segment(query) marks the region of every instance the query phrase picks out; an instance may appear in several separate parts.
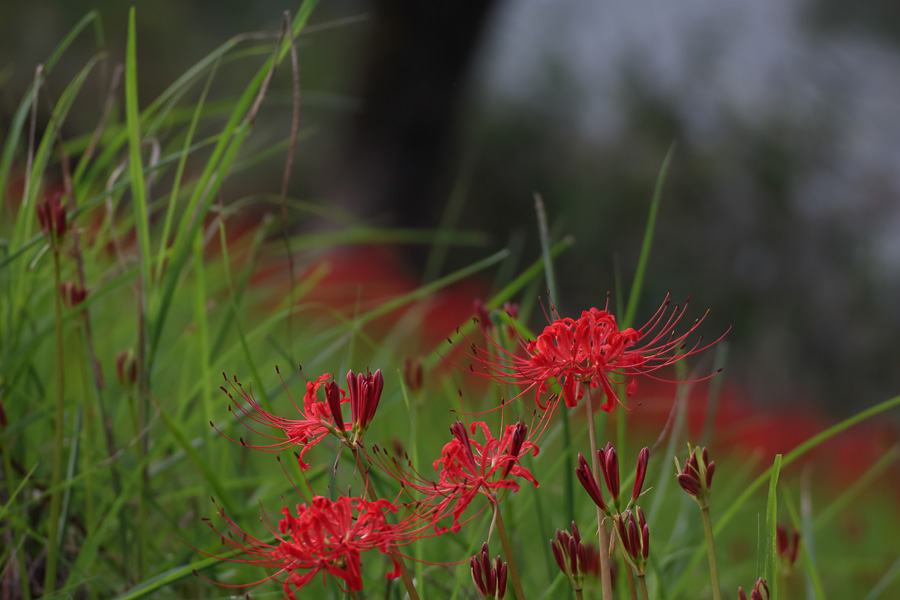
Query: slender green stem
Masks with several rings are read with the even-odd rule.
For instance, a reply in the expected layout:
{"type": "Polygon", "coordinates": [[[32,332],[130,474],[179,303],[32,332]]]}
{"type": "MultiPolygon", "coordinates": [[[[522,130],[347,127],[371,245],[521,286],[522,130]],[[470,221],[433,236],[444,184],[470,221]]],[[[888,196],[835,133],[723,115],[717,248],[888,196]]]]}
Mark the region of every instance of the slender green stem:
{"type": "Polygon", "coordinates": [[[358,600],[358,596],[356,592],[352,589],[348,589],[348,593],[350,598],[353,600],[358,600]]]}
{"type": "MultiPolygon", "coordinates": [[[[639,600],[637,590],[634,581],[633,571],[627,560],[623,559],[622,564],[623,568],[622,571],[628,587],[631,600],[639,600]]],[[[622,547],[621,542],[618,546],[622,547]]],[[[623,557],[624,555],[624,547],[623,549],[623,557]]]]}
{"type": "MultiPolygon", "coordinates": [[[[400,567],[400,574],[409,595],[410,600],[420,600],[416,587],[402,555],[393,548],[389,551],[392,557],[400,567]]],[[[368,476],[368,470],[363,463],[362,458],[357,447],[353,447],[352,451],[360,477],[362,477],[365,483],[367,496],[375,501],[378,496],[368,476]]]]}
{"type": "Polygon", "coordinates": [[[581,589],[577,589],[575,590],[576,600],[583,600],[583,593],[581,589]]]}
{"type": "MultiPolygon", "coordinates": [[[[16,530],[14,526],[10,525],[13,535],[12,539],[13,543],[16,547],[16,562],[18,563],[21,588],[21,592],[23,600],[30,600],[30,590],[24,552],[24,542],[25,530],[19,531],[23,537],[22,544],[16,540],[16,530]]],[[[16,489],[13,477],[12,462],[3,432],[4,427],[2,422],[0,422],[0,453],[3,459],[3,472],[7,487],[8,498],[11,499],[15,496],[16,489]]]]}
{"type": "Polygon", "coordinates": [[[498,502],[492,501],[496,525],[509,569],[509,576],[514,588],[517,600],[524,600],[525,598],[518,570],[511,545],[509,541],[499,506],[498,502]]]}
{"type": "Polygon", "coordinates": [[[63,300],[60,289],[61,280],[59,251],[54,243],[53,251],[56,345],[56,399],[54,445],[53,449],[51,495],[48,523],[48,550],[44,582],[44,595],[49,597],[55,589],[59,543],[58,535],[62,496],[61,490],[64,434],[64,397],[65,393],[62,304],[63,300]]]}
{"type": "MultiPolygon", "coordinates": [[[[602,593],[603,600],[612,600],[612,583],[609,559],[609,539],[605,528],[603,511],[598,505],[597,509],[598,527],[598,535],[600,562],[602,593]]],[[[593,407],[592,409],[592,395],[590,389],[586,397],[586,405],[591,456],[593,473],[598,476],[601,472],[598,459],[593,407]]]]}
{"type": "Polygon", "coordinates": [[[713,532],[709,509],[708,505],[701,508],[705,533],[707,550],[710,569],[711,581],[714,600],[721,600],[721,596],[719,582],[717,565],[715,556],[713,532]]]}
{"type": "Polygon", "coordinates": [[[639,573],[637,576],[643,600],[650,600],[650,598],[647,587],[644,573],[639,573]]]}

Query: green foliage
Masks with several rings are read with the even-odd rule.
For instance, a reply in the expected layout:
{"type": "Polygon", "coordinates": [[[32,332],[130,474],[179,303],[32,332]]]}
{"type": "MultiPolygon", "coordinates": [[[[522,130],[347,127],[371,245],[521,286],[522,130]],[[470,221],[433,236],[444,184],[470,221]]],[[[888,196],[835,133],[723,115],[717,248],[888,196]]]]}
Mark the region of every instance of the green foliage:
{"type": "MultiPolygon", "coordinates": [[[[229,198],[229,182],[263,162],[282,160],[289,141],[253,128],[257,112],[265,109],[273,69],[281,68],[290,43],[236,36],[196,63],[155,99],[141,99],[135,20],[141,16],[131,10],[125,54],[124,93],[113,89],[109,111],[98,115],[95,129],[62,139],[73,104],[93,87],[106,92],[99,70],[109,57],[99,53],[65,83],[46,123],[31,122],[31,111],[67,47],[93,23],[98,45],[104,45],[99,15],[90,13],[76,25],[50,57],[13,115],[0,160],[0,396],[8,424],[0,430],[4,486],[0,512],[0,536],[15,541],[0,552],[0,573],[36,597],[40,579],[20,566],[44,560],[49,522],[45,507],[54,493],[62,496],[57,593],[102,598],[210,598],[230,595],[193,573],[230,585],[258,581],[269,575],[247,565],[223,561],[232,555],[200,519],[213,513],[210,494],[232,519],[263,538],[270,533],[259,521],[261,509],[270,521],[302,491],[343,490],[360,482],[333,440],[313,450],[316,466],[302,475],[289,451],[282,460],[229,443],[249,434],[227,409],[218,373],[240,379],[270,411],[289,416],[305,390],[304,378],[292,362],[301,361],[307,378],[369,367],[385,372],[386,390],[367,439],[404,448],[420,472],[429,475],[460,407],[457,389],[462,387],[466,413],[478,414],[511,392],[477,384],[461,370],[446,369],[448,345],[424,340],[430,302],[460,280],[476,276],[494,279],[488,310],[519,299],[527,307],[530,286],[556,288],[552,266],[574,242],[552,240],[547,213],[538,213],[542,252],[520,269],[515,251],[490,247],[487,234],[455,228],[465,194],[457,193],[438,231],[378,229],[317,200],[285,199],[294,224],[317,218],[329,227],[292,229],[290,244],[298,261],[295,283],[284,272],[286,255],[272,218],[241,222],[249,203],[274,209],[281,200],[268,188],[249,198],[229,198]],[[425,244],[432,249],[424,284],[375,301],[357,284],[358,303],[347,309],[318,294],[331,272],[321,257],[337,247],[356,245],[425,244]],[[34,205],[53,191],[56,180],[64,180],[70,227],[61,256],[62,279],[88,288],[87,299],[56,317],[52,253],[34,218],[34,205]],[[215,79],[238,61],[257,68],[238,97],[216,98],[215,79]],[[443,271],[445,254],[460,246],[479,246],[484,257],[455,272],[443,271]],[[422,357],[426,386],[407,390],[402,376],[404,359],[422,357]],[[64,380],[64,444],[55,442],[55,385],[64,380]],[[54,487],[50,456],[60,448],[65,454],[65,481],[54,487]],[[117,356],[130,349],[137,377],[117,370],[117,356]],[[52,372],[57,350],[64,350],[63,377],[52,372]],[[27,180],[21,196],[10,197],[11,180],[27,180]],[[280,272],[273,283],[261,275],[266,268],[280,272]],[[256,152],[245,142],[262,137],[256,152]],[[280,363],[284,387],[272,370],[280,363]]],[[[587,445],[586,419],[580,407],[550,425],[541,440],[541,453],[526,464],[542,484],[510,496],[501,508],[529,597],[561,597],[567,584],[555,568],[546,538],[574,518],[587,540],[597,525],[593,504],[572,481],[571,458],[587,445]]],[[[747,526],[765,507],[759,488],[770,480],[765,543],[773,548],[777,492],[790,495],[798,472],[788,468],[812,448],[853,425],[898,406],[898,396],[822,432],[760,474],[753,461],[716,448],[715,530],[725,598],[752,574],[754,558],[744,549],[755,533],[747,526]]],[[[661,439],[647,475],[653,549],[647,579],[653,598],[710,598],[705,570],[697,565],[705,547],[696,507],[671,479],[671,455],[687,437],[687,386],[679,391],[672,426],[661,439]]],[[[816,589],[836,598],[864,583],[874,599],[891,587],[899,569],[886,563],[853,573],[840,549],[845,541],[835,525],[858,503],[872,519],[897,519],[876,494],[863,493],[897,459],[895,449],[844,495],[826,503],[810,526],[816,535],[815,556],[804,548],[802,562],[816,589]]],[[[458,534],[421,540],[405,549],[419,560],[412,568],[424,598],[473,598],[467,561],[488,538],[498,553],[489,510],[471,519],[458,534]]],[[[623,323],[635,318],[670,154],[665,158],[650,205],[650,215],[623,323]]],[[[403,597],[399,584],[382,582],[390,560],[375,553],[362,561],[368,597],[403,597]]],[[[648,441],[626,427],[621,409],[616,421],[625,491],[633,480],[631,449],[648,441]]],[[[518,319],[502,313],[496,321],[529,338],[544,325],[523,310],[518,319]]],[[[299,36],[317,3],[303,2],[285,35],[299,36]]],[[[342,597],[336,584],[311,581],[311,597],[342,597]]],[[[534,410],[527,397],[505,409],[504,423],[534,410]]],[[[873,531],[865,541],[896,555],[898,542],[873,531]]],[[[281,597],[279,585],[269,582],[251,590],[255,597],[281,597]]],[[[394,481],[372,472],[373,487],[388,494],[394,481]]],[[[463,321],[458,336],[478,335],[472,321],[463,321]]],[[[477,416],[498,424],[499,412],[477,416]]],[[[795,522],[798,518],[789,496],[785,503],[795,522]]],[[[774,554],[768,554],[767,570],[774,571],[774,554]]]]}

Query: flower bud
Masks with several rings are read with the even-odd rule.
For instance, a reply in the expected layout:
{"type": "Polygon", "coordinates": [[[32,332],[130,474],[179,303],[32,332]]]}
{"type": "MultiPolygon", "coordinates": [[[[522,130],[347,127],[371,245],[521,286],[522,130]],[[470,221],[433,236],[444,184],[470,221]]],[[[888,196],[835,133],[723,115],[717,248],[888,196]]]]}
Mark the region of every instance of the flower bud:
{"type": "Polygon", "coordinates": [[[556,538],[550,541],[552,551],[556,562],[562,573],[566,575],[575,591],[583,589],[584,578],[588,570],[588,553],[581,540],[580,534],[574,521],[572,521],[572,534],[566,531],[557,530],[556,538]]]}
{"type": "Polygon", "coordinates": [[[80,305],[85,299],[87,294],[87,290],[81,286],[73,282],[64,282],[60,284],[60,293],[66,306],[70,308],[80,305]]]}
{"type": "Polygon", "coordinates": [[[618,509],[620,486],[617,453],[610,442],[604,449],[598,450],[599,464],[602,472],[609,492],[614,504],[618,509]]]}
{"type": "Polygon", "coordinates": [[[576,469],[576,474],[580,482],[596,505],[605,513],[609,516],[610,512],[603,499],[600,487],[591,469],[583,455],[579,452],[578,457],[578,466],[576,469]]]}
{"type": "Polygon", "coordinates": [[[62,194],[56,193],[47,197],[42,201],[37,204],[36,209],[41,228],[45,235],[54,247],[64,235],[67,229],[67,224],[66,209],[62,199],[62,194]]]}
{"type": "Polygon", "coordinates": [[[507,581],[507,565],[498,555],[494,561],[490,560],[486,542],[479,553],[470,559],[470,568],[478,596],[482,600],[502,600],[505,596],[507,581]]]}
{"type": "Polygon", "coordinates": [[[778,557],[782,570],[785,574],[789,573],[791,569],[796,562],[799,549],[800,535],[796,528],[792,527],[790,533],[784,525],[778,525],[776,531],[776,549],[778,557]]]}
{"type": "Polygon", "coordinates": [[[404,362],[404,379],[408,389],[411,391],[416,391],[422,388],[423,384],[423,369],[421,357],[414,360],[407,357],[404,362]]]}
{"type": "Polygon", "coordinates": [[[127,350],[119,353],[116,360],[116,371],[120,384],[125,388],[129,388],[134,385],[137,379],[137,363],[131,350],[127,350]]]}
{"type": "Polygon", "coordinates": [[[636,470],[635,481],[631,501],[632,505],[639,498],[643,485],[646,474],[649,457],[649,449],[644,447],[639,454],[636,470]]]}
{"type": "MultiPolygon", "coordinates": [[[[756,583],[750,597],[750,600],[769,600],[770,597],[768,588],[765,579],[759,578],[756,583]]],[[[747,600],[747,597],[742,588],[739,587],[738,594],[739,600],[747,600]]]]}
{"type": "Polygon", "coordinates": [[[710,491],[715,465],[714,461],[710,461],[708,451],[705,447],[701,449],[698,460],[697,448],[693,448],[683,468],[681,468],[676,457],[676,468],[679,472],[675,474],[679,484],[703,509],[709,505],[710,491]]]}

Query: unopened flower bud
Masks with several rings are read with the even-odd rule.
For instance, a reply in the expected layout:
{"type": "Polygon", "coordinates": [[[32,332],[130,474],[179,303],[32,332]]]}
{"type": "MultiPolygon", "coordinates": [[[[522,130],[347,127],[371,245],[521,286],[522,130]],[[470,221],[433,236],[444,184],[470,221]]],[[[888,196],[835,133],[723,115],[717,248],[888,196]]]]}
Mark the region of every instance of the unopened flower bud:
{"type": "Polygon", "coordinates": [[[421,358],[417,358],[414,360],[407,357],[404,362],[404,379],[408,389],[411,391],[416,391],[421,389],[423,385],[423,367],[421,358]]]}
{"type": "Polygon", "coordinates": [[[640,496],[646,474],[649,457],[649,449],[644,447],[639,454],[636,470],[635,481],[631,501],[632,505],[640,496]]]}
{"type": "Polygon", "coordinates": [[[619,506],[619,500],[620,486],[617,453],[611,443],[608,443],[606,447],[597,451],[599,459],[600,468],[603,475],[609,492],[617,509],[619,506]]]}
{"type": "MultiPolygon", "coordinates": [[[[769,600],[770,596],[766,581],[765,579],[759,578],[756,583],[750,597],[750,600],[769,600]]],[[[739,587],[738,594],[739,600],[747,600],[747,597],[742,588],[739,587]]]]}
{"type": "Polygon", "coordinates": [[[479,553],[470,559],[470,568],[478,596],[482,600],[502,600],[505,596],[507,581],[507,565],[498,555],[494,561],[490,560],[486,542],[479,553]]]}
{"type": "Polygon", "coordinates": [[[635,512],[627,510],[616,516],[615,521],[616,531],[625,552],[625,557],[636,573],[641,574],[646,571],[649,555],[649,529],[643,510],[638,507],[635,512]]]}
{"type": "Polygon", "coordinates": [[[576,469],[576,474],[580,482],[596,505],[606,514],[611,514],[603,499],[600,487],[594,474],[583,455],[579,452],[578,457],[578,466],[576,469]]]}
{"type": "Polygon", "coordinates": [[[679,485],[698,502],[701,507],[709,506],[710,491],[715,465],[714,461],[710,461],[708,451],[705,447],[701,449],[698,459],[697,448],[693,448],[683,468],[680,467],[677,458],[675,459],[677,471],[676,475],[679,485]]]}
{"type": "Polygon", "coordinates": [[[62,194],[56,193],[47,197],[42,201],[37,204],[36,208],[41,228],[45,235],[54,247],[64,235],[67,229],[67,221],[65,204],[62,201],[62,194]]]}
{"type": "Polygon", "coordinates": [[[791,569],[796,562],[799,549],[800,535],[796,528],[792,527],[790,533],[784,525],[778,525],[776,531],[776,549],[778,557],[782,570],[785,574],[789,573],[791,569]]]}
{"type": "Polygon", "coordinates": [[[120,352],[116,360],[116,372],[121,385],[126,388],[133,386],[137,379],[137,363],[131,350],[120,352]]]}
{"type": "Polygon", "coordinates": [[[588,570],[588,553],[581,539],[580,534],[574,521],[572,521],[572,534],[566,531],[557,530],[556,538],[550,541],[552,552],[556,562],[562,573],[566,575],[575,591],[582,590],[585,576],[588,570]]]}
{"type": "Polygon", "coordinates": [[[64,282],[60,284],[60,293],[66,306],[71,308],[80,305],[85,299],[87,295],[87,290],[78,284],[73,282],[64,282]]]}

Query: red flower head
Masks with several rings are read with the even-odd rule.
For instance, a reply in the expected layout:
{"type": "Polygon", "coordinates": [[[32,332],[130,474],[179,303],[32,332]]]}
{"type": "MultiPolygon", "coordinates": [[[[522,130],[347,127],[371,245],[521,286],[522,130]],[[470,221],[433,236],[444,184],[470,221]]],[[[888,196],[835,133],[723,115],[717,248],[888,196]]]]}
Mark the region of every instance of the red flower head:
{"type": "Polygon", "coordinates": [[[245,587],[285,576],[282,581],[287,598],[295,599],[298,591],[321,572],[324,580],[328,574],[344,580],[349,590],[362,590],[361,554],[372,549],[391,555],[394,569],[385,576],[392,579],[400,574],[400,567],[394,555],[395,548],[421,537],[422,530],[430,526],[430,522],[415,511],[408,512],[397,524],[388,523],[387,514],[398,512],[398,506],[384,499],[372,501],[361,498],[342,497],[333,501],[317,495],[309,504],[298,504],[293,511],[284,506],[276,531],[266,518],[262,519],[275,539],[273,543],[265,542],[248,535],[218,508],[218,513],[226,525],[226,534],[220,534],[224,543],[238,552],[235,558],[217,557],[222,560],[256,565],[277,571],[264,579],[235,587],[245,587]]]}
{"type": "Polygon", "coordinates": [[[460,518],[477,494],[482,493],[493,503],[499,499],[497,495],[507,490],[518,491],[521,487],[514,477],[532,482],[535,488],[539,485],[530,471],[519,464],[521,457],[530,452],[535,457],[539,451],[538,447],[528,439],[528,426],[521,422],[514,425],[507,425],[501,438],[494,438],[485,422],[475,422],[467,426],[458,421],[449,428],[455,438],[444,446],[441,457],[433,462],[434,469],[439,471],[438,482],[429,480],[415,471],[407,459],[407,467],[403,467],[397,459],[389,456],[384,451],[376,455],[376,463],[382,470],[407,486],[424,494],[429,498],[427,503],[433,507],[433,519],[435,530],[439,530],[438,522],[452,512],[454,519],[451,529],[456,533],[461,526],[460,518]],[[485,441],[480,443],[471,437],[480,429],[485,441]]]}
{"type": "Polygon", "coordinates": [[[295,404],[288,391],[288,396],[301,418],[291,419],[272,414],[261,407],[249,387],[246,391],[235,377],[233,382],[226,379],[233,391],[237,393],[244,402],[237,401],[230,392],[222,387],[233,403],[228,407],[244,425],[256,433],[270,440],[269,444],[249,446],[241,437],[237,443],[266,451],[278,451],[294,446],[302,446],[299,456],[300,466],[305,469],[311,466],[302,459],[309,449],[328,435],[335,435],[344,442],[354,447],[361,440],[375,413],[384,384],[380,370],[374,374],[358,375],[350,371],[347,377],[350,393],[346,394],[336,383],[327,381],[332,377],[327,372],[315,380],[307,383],[302,407],[295,404]],[[282,435],[273,435],[254,429],[253,422],[281,431],[282,435]],[[351,423],[345,423],[341,411],[341,404],[351,403],[351,423]],[[325,400],[319,400],[317,393],[325,385],[325,400]]]}
{"type": "Polygon", "coordinates": [[[505,350],[501,345],[492,340],[496,353],[472,346],[470,356],[481,363],[485,375],[501,382],[526,386],[526,390],[535,388],[537,405],[545,409],[550,405],[541,403],[540,396],[553,383],[561,384],[566,405],[573,408],[584,395],[583,383],[603,391],[606,401],[601,408],[609,412],[620,401],[612,385],[628,382],[627,395],[632,395],[636,388],[636,376],[649,374],[713,345],[701,346],[702,336],[689,348],[686,341],[704,318],[696,320],[684,334],[676,336],[673,329],[684,314],[687,304],[681,309],[676,305],[671,313],[667,313],[669,297],[642,328],[620,330],[615,318],[607,309],[592,308],[583,312],[578,319],[560,318],[550,323],[536,339],[531,341],[519,340],[525,356],[505,350]]]}

